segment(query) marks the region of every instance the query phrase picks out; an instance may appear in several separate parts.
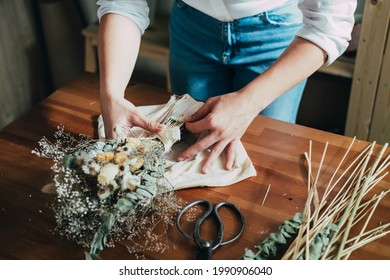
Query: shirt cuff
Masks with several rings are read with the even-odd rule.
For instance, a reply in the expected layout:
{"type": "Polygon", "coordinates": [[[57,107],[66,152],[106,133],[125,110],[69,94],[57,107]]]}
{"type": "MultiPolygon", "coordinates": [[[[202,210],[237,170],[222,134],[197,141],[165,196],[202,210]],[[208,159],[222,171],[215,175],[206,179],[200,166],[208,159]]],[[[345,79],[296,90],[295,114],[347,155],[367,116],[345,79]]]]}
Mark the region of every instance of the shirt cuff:
{"type": "Polygon", "coordinates": [[[328,66],[331,64],[345,51],[349,44],[348,42],[349,40],[339,38],[339,37],[326,34],[320,32],[314,33],[312,29],[313,28],[303,27],[297,31],[296,36],[300,37],[309,41],[315,44],[325,51],[327,55],[327,59],[324,65],[328,66]]]}
{"type": "Polygon", "coordinates": [[[315,1],[305,0],[300,0],[299,6],[303,14],[303,26],[297,31],[296,35],[314,43],[324,50],[327,54],[328,58],[324,65],[329,65],[335,61],[347,48],[351,39],[351,34],[354,23],[354,12],[356,8],[356,0],[345,0],[341,1],[335,0],[319,0],[315,1]]]}
{"type": "Polygon", "coordinates": [[[146,1],[129,1],[127,0],[125,1],[118,0],[116,1],[100,0],[96,3],[99,7],[97,14],[98,14],[99,22],[103,15],[110,13],[118,14],[126,17],[133,21],[140,29],[142,34],[144,33],[150,22],[148,15],[149,13],[149,8],[146,1]]]}

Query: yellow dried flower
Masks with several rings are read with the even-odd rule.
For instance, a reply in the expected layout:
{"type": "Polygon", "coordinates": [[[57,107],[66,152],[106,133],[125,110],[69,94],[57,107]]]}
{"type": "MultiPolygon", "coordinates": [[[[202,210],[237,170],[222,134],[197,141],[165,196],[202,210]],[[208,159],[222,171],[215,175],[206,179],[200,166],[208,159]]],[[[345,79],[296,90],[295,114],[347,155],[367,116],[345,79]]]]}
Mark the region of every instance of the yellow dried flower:
{"type": "Polygon", "coordinates": [[[137,186],[131,183],[132,182],[127,182],[127,189],[129,189],[131,191],[135,191],[137,187],[137,186]]]}
{"type": "Polygon", "coordinates": [[[117,153],[114,158],[114,162],[119,165],[123,165],[125,162],[127,158],[127,154],[123,152],[119,152],[121,153],[117,153]]]}
{"type": "Polygon", "coordinates": [[[134,148],[135,148],[141,145],[141,141],[138,138],[130,137],[126,139],[126,146],[128,146],[134,148]]]}
{"type": "Polygon", "coordinates": [[[108,162],[113,160],[114,156],[115,155],[111,152],[104,152],[97,154],[96,159],[98,161],[106,161],[108,162]]]}
{"type": "Polygon", "coordinates": [[[137,150],[139,151],[137,152],[144,153],[148,153],[146,152],[150,151],[150,147],[143,145],[141,146],[139,146],[137,150]]]}

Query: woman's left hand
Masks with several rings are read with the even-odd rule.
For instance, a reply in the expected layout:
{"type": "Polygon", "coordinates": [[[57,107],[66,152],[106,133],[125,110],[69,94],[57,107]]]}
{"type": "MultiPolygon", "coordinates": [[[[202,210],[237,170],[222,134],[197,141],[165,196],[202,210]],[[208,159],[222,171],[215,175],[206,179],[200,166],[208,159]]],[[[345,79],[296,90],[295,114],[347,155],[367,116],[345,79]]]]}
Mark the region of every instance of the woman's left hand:
{"type": "Polygon", "coordinates": [[[189,131],[196,133],[208,130],[208,134],[186,150],[179,156],[178,160],[185,160],[209,148],[212,149],[202,167],[202,173],[206,173],[208,168],[213,164],[221,153],[226,150],[226,159],[225,168],[228,170],[233,167],[236,155],[236,147],[238,142],[255,116],[285,92],[308,77],[322,65],[326,60],[327,54],[322,48],[311,42],[297,36],[292,43],[273,65],[251,82],[239,91],[212,98],[211,98],[194,114],[186,119],[186,126],[189,131]]]}
{"type": "Polygon", "coordinates": [[[194,156],[198,153],[210,148],[210,153],[202,165],[201,172],[205,174],[210,166],[215,162],[221,153],[225,150],[226,154],[225,170],[229,170],[235,165],[236,151],[237,143],[245,132],[247,128],[257,114],[256,107],[251,104],[243,92],[235,92],[224,95],[215,97],[208,99],[202,107],[191,116],[186,118],[186,127],[190,132],[197,133],[208,131],[207,135],[200,139],[181,154],[178,158],[179,161],[185,160],[194,156]]]}

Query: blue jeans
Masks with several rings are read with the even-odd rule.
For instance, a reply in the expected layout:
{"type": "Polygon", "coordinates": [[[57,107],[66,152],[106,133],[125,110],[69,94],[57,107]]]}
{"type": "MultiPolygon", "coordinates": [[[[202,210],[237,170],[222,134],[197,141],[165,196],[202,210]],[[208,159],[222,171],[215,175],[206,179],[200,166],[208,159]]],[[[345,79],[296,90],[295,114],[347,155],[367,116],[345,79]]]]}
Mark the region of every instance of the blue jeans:
{"type": "MultiPolygon", "coordinates": [[[[180,0],[176,0],[173,5],[170,20],[170,72],[172,92],[176,94],[182,94],[189,93],[193,98],[204,101],[211,97],[239,90],[265,71],[284,51],[294,38],[296,30],[302,25],[302,15],[297,6],[297,0],[291,0],[283,7],[256,15],[228,22],[221,22],[189,6],[180,0]]],[[[291,89],[268,106],[259,114],[289,122],[295,122],[298,109],[306,81],[303,82],[291,89]]]]}

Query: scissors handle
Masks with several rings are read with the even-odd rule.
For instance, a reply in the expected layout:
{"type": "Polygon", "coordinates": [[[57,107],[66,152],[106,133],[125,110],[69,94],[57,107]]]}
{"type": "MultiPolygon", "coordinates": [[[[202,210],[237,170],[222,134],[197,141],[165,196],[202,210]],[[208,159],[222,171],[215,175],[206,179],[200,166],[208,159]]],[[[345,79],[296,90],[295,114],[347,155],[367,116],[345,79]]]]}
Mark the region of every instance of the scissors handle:
{"type": "Polygon", "coordinates": [[[216,211],[216,207],[213,207],[210,202],[203,200],[198,200],[199,204],[205,204],[207,205],[207,209],[203,214],[196,222],[193,234],[194,239],[196,243],[199,248],[204,248],[206,244],[211,243],[211,250],[214,250],[220,246],[222,242],[224,233],[224,226],[220,217],[218,213],[218,208],[216,211]],[[200,233],[201,227],[203,223],[211,214],[213,214],[215,218],[216,226],[218,230],[217,235],[214,240],[205,240],[201,238],[200,233]]]}
{"type": "Polygon", "coordinates": [[[177,217],[176,222],[178,228],[181,233],[187,238],[195,241],[198,247],[198,248],[210,250],[210,248],[205,247],[211,247],[211,250],[214,250],[220,246],[228,244],[238,239],[242,234],[244,230],[244,223],[245,225],[244,217],[240,210],[233,204],[229,202],[224,201],[219,203],[213,207],[209,201],[203,200],[196,200],[187,204],[179,213],[177,217]],[[218,212],[221,207],[226,207],[232,209],[238,217],[240,224],[240,228],[237,234],[230,239],[223,242],[224,232],[224,226],[220,216],[218,212]],[[206,211],[202,215],[196,222],[194,230],[192,236],[185,232],[180,225],[180,220],[183,214],[189,209],[196,205],[202,205],[206,206],[206,211]],[[217,229],[218,229],[217,235],[214,240],[203,240],[200,236],[200,229],[203,223],[211,214],[215,217],[217,229]]]}
{"type": "Polygon", "coordinates": [[[202,205],[206,206],[206,210],[202,215],[197,221],[195,228],[201,229],[200,228],[200,226],[207,217],[212,213],[212,209],[213,209],[212,205],[209,201],[203,200],[196,200],[187,204],[179,213],[176,219],[176,223],[179,230],[185,237],[189,239],[194,240],[194,233],[191,237],[186,231],[184,231],[180,225],[180,221],[183,214],[187,212],[188,210],[194,206],[198,205],[202,205]],[[201,222],[202,223],[198,224],[200,220],[201,222]]]}
{"type": "MultiPolygon", "coordinates": [[[[243,215],[239,208],[238,208],[233,204],[229,202],[225,201],[223,201],[214,206],[213,210],[214,214],[221,223],[222,225],[222,222],[218,212],[221,207],[225,207],[229,208],[234,211],[237,216],[240,223],[240,227],[239,230],[235,236],[228,240],[222,241],[219,246],[222,246],[233,242],[239,238],[242,234],[244,230],[245,226],[245,220],[243,215]]],[[[225,232],[221,233],[224,234],[224,233],[225,232]]],[[[223,230],[223,225],[222,228],[223,230]]]]}

